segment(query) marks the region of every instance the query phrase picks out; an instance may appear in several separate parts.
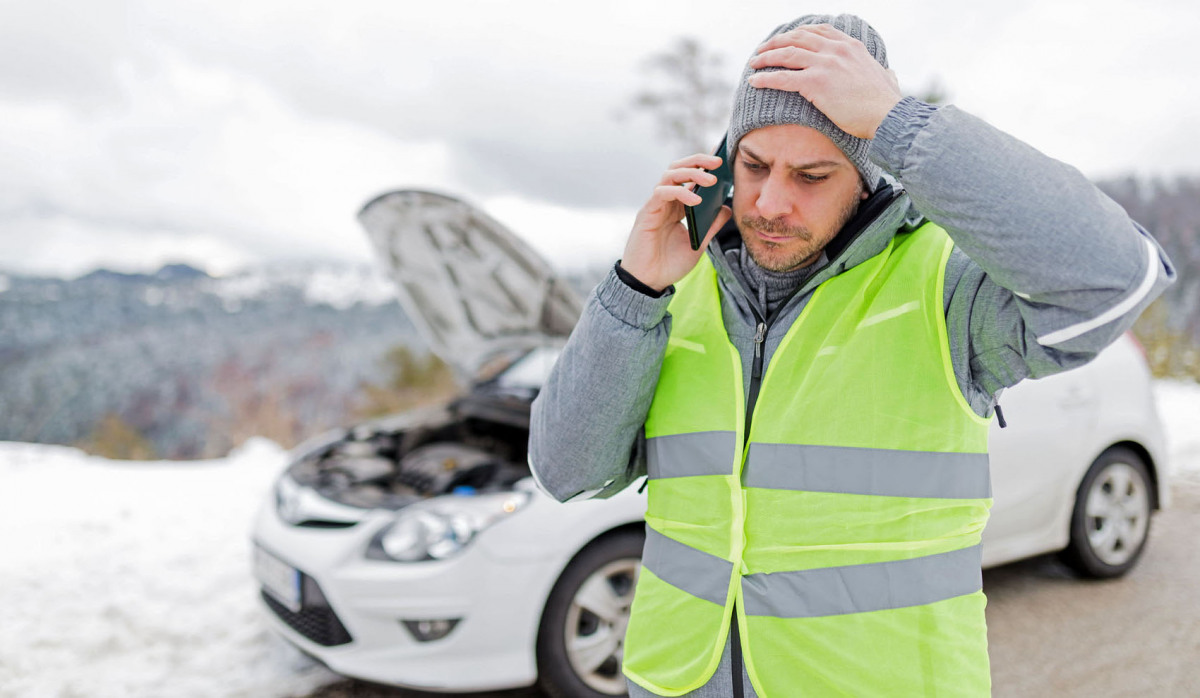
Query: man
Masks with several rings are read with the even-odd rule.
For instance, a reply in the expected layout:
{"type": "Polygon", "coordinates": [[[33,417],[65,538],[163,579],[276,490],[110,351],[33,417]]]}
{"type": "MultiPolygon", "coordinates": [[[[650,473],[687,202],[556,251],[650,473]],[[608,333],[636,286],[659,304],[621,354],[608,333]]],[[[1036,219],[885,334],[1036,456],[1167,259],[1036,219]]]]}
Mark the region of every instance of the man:
{"type": "Polygon", "coordinates": [[[596,289],[533,410],[529,460],[540,485],[560,501],[610,495],[648,473],[647,541],[623,658],[631,695],[987,695],[990,691],[978,544],[991,499],[986,460],[987,427],[1003,387],[1084,364],[1120,335],[1175,276],[1172,267],[1149,235],[1077,172],[951,106],[937,108],[900,95],[881,37],[857,16],[807,16],[777,28],[751,59],[735,96],[727,142],[734,173],[733,209],[725,208],[696,253],[679,219],[700,198],[685,185],[710,186],[717,158],[697,154],[673,163],[637,216],[622,259],[596,289]]]}

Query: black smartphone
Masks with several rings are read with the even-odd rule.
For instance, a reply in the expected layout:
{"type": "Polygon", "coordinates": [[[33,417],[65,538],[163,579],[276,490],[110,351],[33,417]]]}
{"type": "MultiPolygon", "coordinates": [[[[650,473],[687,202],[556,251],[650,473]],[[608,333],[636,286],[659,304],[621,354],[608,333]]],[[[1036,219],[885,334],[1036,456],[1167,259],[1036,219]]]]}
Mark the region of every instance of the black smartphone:
{"type": "Polygon", "coordinates": [[[726,141],[724,137],[714,153],[714,155],[722,159],[721,165],[710,172],[716,176],[718,181],[714,185],[695,189],[703,200],[695,206],[685,206],[685,216],[692,250],[698,250],[703,240],[713,223],[720,209],[730,194],[733,184],[732,167],[726,151],[726,141]]]}

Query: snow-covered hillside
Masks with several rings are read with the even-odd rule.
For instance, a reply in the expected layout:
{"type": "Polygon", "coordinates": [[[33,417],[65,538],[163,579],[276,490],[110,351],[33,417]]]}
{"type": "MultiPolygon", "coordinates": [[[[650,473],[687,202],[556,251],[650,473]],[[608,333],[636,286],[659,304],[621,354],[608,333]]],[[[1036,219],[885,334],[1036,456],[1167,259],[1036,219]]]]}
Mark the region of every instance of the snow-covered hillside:
{"type": "MultiPolygon", "coordinates": [[[[221,698],[302,695],[337,677],[308,660],[269,631],[256,605],[257,587],[250,574],[249,522],[286,460],[286,453],[272,442],[256,438],[223,460],[184,462],[119,462],[90,457],[72,448],[0,442],[0,595],[0,698],[76,696],[126,698],[221,698]]],[[[1161,381],[1155,386],[1176,477],[1200,480],[1200,385],[1161,381]]]]}
{"type": "Polygon", "coordinates": [[[104,434],[106,418],[113,414],[147,440],[159,457],[191,459],[220,456],[251,433],[265,433],[288,446],[299,436],[348,422],[365,400],[362,384],[388,380],[387,352],[399,345],[419,346],[414,331],[395,298],[395,291],[386,273],[368,265],[293,263],[257,267],[218,278],[186,265],[169,265],[152,274],[124,274],[100,269],[77,279],[2,276],[0,300],[0,440],[74,445],[104,434]]]}
{"type": "Polygon", "coordinates": [[[395,299],[396,292],[389,275],[376,266],[323,263],[290,263],[271,265],[243,270],[233,274],[205,281],[199,288],[222,297],[228,309],[240,308],[245,301],[279,294],[286,291],[299,292],[308,304],[315,305],[323,304],[343,311],[359,303],[370,305],[384,305],[395,299]]]}
{"type": "Polygon", "coordinates": [[[249,522],[285,461],[285,452],[272,442],[257,438],[222,460],[181,462],[120,462],[103,460],[66,447],[0,442],[0,595],[0,696],[7,698],[86,696],[90,698],[179,697],[268,697],[303,694],[336,678],[271,634],[255,605],[257,588],[250,576],[249,522]]]}

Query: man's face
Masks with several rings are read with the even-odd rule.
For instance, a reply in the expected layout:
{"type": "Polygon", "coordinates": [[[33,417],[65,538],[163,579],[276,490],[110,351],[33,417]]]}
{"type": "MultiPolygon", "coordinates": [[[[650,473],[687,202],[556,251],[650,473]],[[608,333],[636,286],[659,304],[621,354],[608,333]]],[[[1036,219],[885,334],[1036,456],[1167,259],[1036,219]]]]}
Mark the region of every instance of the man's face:
{"type": "Polygon", "coordinates": [[[733,165],[734,177],[733,214],[748,252],[758,265],[770,271],[788,271],[814,263],[823,249],[856,211],[859,202],[867,196],[855,166],[828,137],[809,127],[789,124],[769,126],[751,131],[741,139],[733,165]]]}

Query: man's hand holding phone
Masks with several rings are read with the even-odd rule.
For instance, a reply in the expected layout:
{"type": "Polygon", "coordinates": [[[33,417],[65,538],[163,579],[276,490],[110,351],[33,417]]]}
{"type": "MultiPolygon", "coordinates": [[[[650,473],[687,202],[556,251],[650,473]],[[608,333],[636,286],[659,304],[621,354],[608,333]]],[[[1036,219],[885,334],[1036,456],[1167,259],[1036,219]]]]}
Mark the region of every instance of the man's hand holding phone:
{"type": "Polygon", "coordinates": [[[722,158],[705,154],[694,154],[671,164],[648,201],[638,212],[621,261],[621,267],[647,286],[660,291],[682,279],[696,264],[711,239],[731,217],[732,212],[728,206],[722,205],[698,250],[692,250],[687,227],[681,222],[685,215],[685,206],[697,206],[703,199],[692,189],[716,185],[717,177],[707,170],[717,169],[722,163],[722,158]]]}

